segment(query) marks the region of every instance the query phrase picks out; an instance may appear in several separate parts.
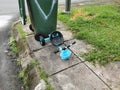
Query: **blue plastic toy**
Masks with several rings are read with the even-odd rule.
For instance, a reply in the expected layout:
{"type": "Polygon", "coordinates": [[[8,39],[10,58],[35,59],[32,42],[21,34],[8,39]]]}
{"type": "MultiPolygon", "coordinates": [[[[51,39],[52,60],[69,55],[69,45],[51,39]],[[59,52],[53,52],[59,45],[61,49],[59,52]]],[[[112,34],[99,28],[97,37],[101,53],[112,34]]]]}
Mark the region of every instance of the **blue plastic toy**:
{"type": "Polygon", "coordinates": [[[64,42],[63,35],[58,31],[54,31],[56,32],[51,32],[53,33],[49,34],[49,36],[45,38],[43,37],[39,34],[39,39],[37,38],[35,38],[39,40],[41,45],[43,46],[47,43],[46,42],[50,41],[53,45],[58,47],[58,50],[54,52],[56,53],[60,52],[60,58],[63,60],[68,60],[70,57],[72,53],[70,49],[68,48],[77,42],[74,42],[62,48],[62,46],[61,46],[64,42]]]}
{"type": "Polygon", "coordinates": [[[60,56],[62,60],[68,60],[71,55],[71,51],[68,49],[60,51],[60,56]]]}

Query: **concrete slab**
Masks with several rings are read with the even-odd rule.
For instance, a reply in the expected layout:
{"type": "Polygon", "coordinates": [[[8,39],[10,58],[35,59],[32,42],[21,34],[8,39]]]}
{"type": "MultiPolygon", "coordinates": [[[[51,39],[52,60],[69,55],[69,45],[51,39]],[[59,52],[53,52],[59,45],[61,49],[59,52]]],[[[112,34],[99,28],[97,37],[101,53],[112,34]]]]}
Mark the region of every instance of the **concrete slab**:
{"type": "Polygon", "coordinates": [[[86,62],[85,62],[95,73],[107,83],[108,83],[108,84],[112,89],[113,90],[120,90],[120,61],[112,63],[110,63],[104,66],[99,66],[98,64],[94,65],[90,64],[92,63],[86,62]]]}
{"type": "Polygon", "coordinates": [[[58,20],[57,23],[57,29],[58,31],[67,30],[67,26],[64,26],[66,25],[62,22],[58,20]]]}
{"type": "Polygon", "coordinates": [[[84,41],[75,39],[65,42],[66,46],[67,45],[75,41],[77,43],[70,47],[70,48],[75,54],[83,60],[80,56],[81,55],[87,53],[94,48],[90,45],[88,43],[87,45],[84,41]]]}
{"type": "Polygon", "coordinates": [[[31,50],[32,51],[37,50],[45,47],[41,46],[39,42],[38,42],[34,39],[34,35],[30,35],[26,37],[27,42],[31,50]]]}
{"type": "Polygon", "coordinates": [[[63,35],[65,41],[73,39],[73,35],[72,34],[62,22],[58,21],[57,24],[57,31],[60,31],[63,35]]]}
{"type": "Polygon", "coordinates": [[[59,31],[62,33],[64,40],[65,41],[72,40],[73,38],[73,36],[71,32],[67,30],[63,30],[65,31],[59,31]]]}
{"type": "Polygon", "coordinates": [[[79,64],[75,66],[64,71],[52,76],[49,78],[49,82],[51,83],[55,90],[110,90],[98,77],[94,74],[82,63],[80,64],[79,64]]]}
{"type": "Polygon", "coordinates": [[[56,47],[52,45],[49,46],[45,47],[45,48],[40,50],[36,52],[34,52],[34,54],[36,58],[39,62],[40,63],[42,68],[50,75],[51,75],[64,69],[76,64],[80,62],[80,60],[74,55],[71,56],[69,60],[65,61],[60,59],[59,53],[57,54],[56,54],[53,52],[57,50],[57,47],[56,47]]]}

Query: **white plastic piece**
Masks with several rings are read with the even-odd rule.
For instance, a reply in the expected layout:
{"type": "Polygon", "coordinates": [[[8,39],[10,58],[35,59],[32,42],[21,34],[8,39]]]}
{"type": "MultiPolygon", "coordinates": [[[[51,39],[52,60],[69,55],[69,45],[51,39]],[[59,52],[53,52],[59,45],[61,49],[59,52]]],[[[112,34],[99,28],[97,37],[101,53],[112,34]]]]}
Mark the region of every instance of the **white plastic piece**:
{"type": "Polygon", "coordinates": [[[46,84],[44,80],[43,79],[39,81],[41,82],[36,86],[34,90],[45,90],[46,88],[46,84]]]}

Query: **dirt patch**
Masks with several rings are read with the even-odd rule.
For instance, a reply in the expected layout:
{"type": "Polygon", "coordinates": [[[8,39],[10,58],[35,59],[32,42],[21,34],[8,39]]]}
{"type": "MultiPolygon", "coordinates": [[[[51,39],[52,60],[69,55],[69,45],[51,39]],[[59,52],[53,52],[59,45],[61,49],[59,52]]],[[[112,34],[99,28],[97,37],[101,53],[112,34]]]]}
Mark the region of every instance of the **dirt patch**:
{"type": "Polygon", "coordinates": [[[84,18],[88,20],[95,18],[97,15],[98,14],[91,13],[89,14],[84,18]]]}
{"type": "Polygon", "coordinates": [[[82,10],[78,10],[75,12],[74,13],[70,19],[70,20],[74,20],[78,18],[78,17],[82,17],[86,20],[87,18],[87,20],[90,19],[91,19],[97,16],[97,14],[93,13],[89,13],[85,11],[82,10]]]}
{"type": "Polygon", "coordinates": [[[77,10],[72,16],[70,20],[74,20],[79,17],[82,16],[86,16],[87,14],[87,12],[81,10],[77,10]]]}

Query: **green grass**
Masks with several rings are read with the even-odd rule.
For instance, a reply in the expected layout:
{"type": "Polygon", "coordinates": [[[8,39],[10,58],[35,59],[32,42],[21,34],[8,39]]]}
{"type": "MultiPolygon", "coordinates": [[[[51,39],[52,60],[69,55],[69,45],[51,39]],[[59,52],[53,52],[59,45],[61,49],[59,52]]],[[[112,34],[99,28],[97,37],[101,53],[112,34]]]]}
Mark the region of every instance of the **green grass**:
{"type": "Polygon", "coordinates": [[[17,45],[15,40],[11,35],[10,40],[10,42],[11,46],[10,46],[13,52],[17,54],[19,50],[18,51],[17,45]]]}
{"type": "Polygon", "coordinates": [[[80,8],[76,8],[72,9],[71,14],[63,14],[59,13],[58,18],[66,24],[69,28],[71,30],[75,33],[75,37],[78,39],[83,40],[93,45],[96,49],[93,50],[89,53],[84,55],[86,59],[86,60],[91,61],[95,63],[98,62],[101,64],[105,64],[112,61],[120,61],[120,8],[116,7],[118,6],[108,5],[104,5],[98,6],[99,5],[95,6],[85,6],[80,8]]]}
{"type": "Polygon", "coordinates": [[[26,35],[25,32],[24,32],[22,27],[21,24],[19,24],[16,26],[18,31],[19,32],[22,39],[25,39],[26,35]]]}

